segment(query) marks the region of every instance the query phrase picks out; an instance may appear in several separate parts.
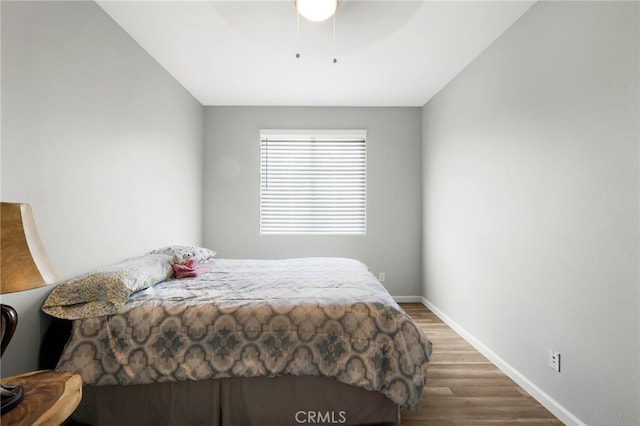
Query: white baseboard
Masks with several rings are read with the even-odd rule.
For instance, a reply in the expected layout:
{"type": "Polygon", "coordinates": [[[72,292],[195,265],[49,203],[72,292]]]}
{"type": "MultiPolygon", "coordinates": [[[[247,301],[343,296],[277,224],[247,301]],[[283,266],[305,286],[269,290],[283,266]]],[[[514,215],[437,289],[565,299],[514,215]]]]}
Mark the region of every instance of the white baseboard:
{"type": "Polygon", "coordinates": [[[420,300],[423,304],[477,350],[486,357],[502,371],[513,380],[565,424],[572,425],[584,426],[587,425],[557,401],[551,397],[522,374],[481,342],[461,327],[454,321],[425,298],[421,296],[420,300]]]}

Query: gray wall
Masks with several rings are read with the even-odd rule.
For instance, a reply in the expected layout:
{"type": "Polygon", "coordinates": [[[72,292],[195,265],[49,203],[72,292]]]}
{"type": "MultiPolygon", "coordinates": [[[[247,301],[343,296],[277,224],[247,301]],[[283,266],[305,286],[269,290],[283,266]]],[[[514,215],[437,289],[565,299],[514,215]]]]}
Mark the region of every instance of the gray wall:
{"type": "MultiPolygon", "coordinates": [[[[30,202],[43,242],[54,262],[67,277],[173,242],[201,243],[202,215],[202,173],[203,107],[93,2],[2,2],[2,148],[1,191],[2,201],[30,202]]],[[[2,359],[2,375],[35,369],[41,329],[40,305],[50,288],[1,296],[2,302],[13,305],[19,311],[19,324],[14,339],[2,359]]]]}
{"type": "Polygon", "coordinates": [[[218,251],[220,256],[234,258],[275,258],[317,256],[342,256],[356,258],[368,264],[376,274],[381,271],[386,273],[385,285],[393,296],[420,296],[420,233],[421,185],[420,178],[421,108],[346,108],[262,107],[205,107],[205,125],[204,244],[218,251]],[[367,236],[259,236],[259,132],[260,128],[281,129],[367,129],[367,236]]]}
{"type": "Polygon", "coordinates": [[[567,422],[581,421],[595,425],[640,425],[639,398],[639,158],[638,102],[639,2],[539,2],[441,92],[423,109],[423,259],[424,295],[430,303],[489,352],[508,369],[556,411],[567,422]],[[562,373],[547,368],[547,351],[550,347],[561,352],[562,373]]]}

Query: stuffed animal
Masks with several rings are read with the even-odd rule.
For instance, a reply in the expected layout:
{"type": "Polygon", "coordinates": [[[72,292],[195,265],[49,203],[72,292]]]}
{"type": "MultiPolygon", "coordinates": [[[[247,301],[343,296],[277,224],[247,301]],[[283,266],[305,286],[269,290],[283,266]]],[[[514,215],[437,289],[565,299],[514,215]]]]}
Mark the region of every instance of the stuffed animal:
{"type": "Polygon", "coordinates": [[[189,278],[197,276],[197,272],[195,270],[195,261],[191,253],[183,253],[174,255],[173,268],[175,274],[175,278],[180,279],[185,278],[189,278]]]}
{"type": "Polygon", "coordinates": [[[194,254],[190,252],[179,252],[174,254],[173,259],[173,264],[184,264],[188,262],[189,260],[193,260],[194,256],[194,254]]]}

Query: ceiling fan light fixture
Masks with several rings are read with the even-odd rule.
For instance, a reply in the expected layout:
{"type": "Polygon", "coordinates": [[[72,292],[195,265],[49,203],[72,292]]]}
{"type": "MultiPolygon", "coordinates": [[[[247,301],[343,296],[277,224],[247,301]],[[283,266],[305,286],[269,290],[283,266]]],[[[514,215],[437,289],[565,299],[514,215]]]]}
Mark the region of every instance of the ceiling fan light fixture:
{"type": "Polygon", "coordinates": [[[310,21],[317,22],[325,21],[335,14],[338,4],[338,0],[295,0],[295,6],[299,14],[310,21]]]}

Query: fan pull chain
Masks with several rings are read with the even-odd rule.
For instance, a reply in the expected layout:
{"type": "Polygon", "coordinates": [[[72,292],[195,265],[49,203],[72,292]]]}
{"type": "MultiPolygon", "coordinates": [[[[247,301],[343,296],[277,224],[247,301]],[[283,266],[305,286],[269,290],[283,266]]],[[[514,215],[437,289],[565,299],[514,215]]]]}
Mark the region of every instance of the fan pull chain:
{"type": "Polygon", "coordinates": [[[333,62],[334,64],[337,63],[336,52],[336,15],[334,12],[333,19],[333,62]]]}
{"type": "MultiPolygon", "coordinates": [[[[296,32],[297,52],[295,56],[298,60],[301,56],[300,51],[300,12],[296,11],[297,20],[296,25],[296,32]]],[[[333,41],[333,59],[332,61],[334,64],[338,62],[336,54],[336,15],[334,12],[333,19],[333,35],[332,33],[333,41]]]]}
{"type": "Polygon", "coordinates": [[[296,58],[299,59],[301,55],[300,54],[300,15],[298,11],[296,11],[297,17],[297,49],[296,58]]]}

